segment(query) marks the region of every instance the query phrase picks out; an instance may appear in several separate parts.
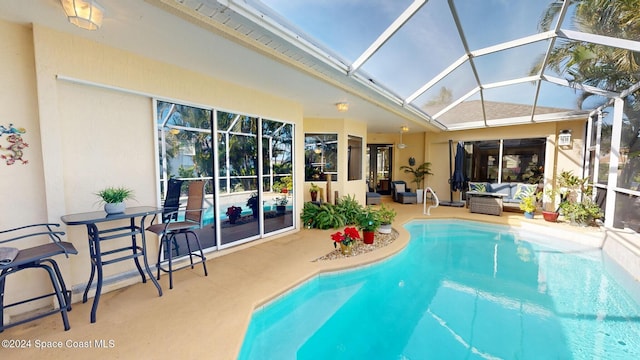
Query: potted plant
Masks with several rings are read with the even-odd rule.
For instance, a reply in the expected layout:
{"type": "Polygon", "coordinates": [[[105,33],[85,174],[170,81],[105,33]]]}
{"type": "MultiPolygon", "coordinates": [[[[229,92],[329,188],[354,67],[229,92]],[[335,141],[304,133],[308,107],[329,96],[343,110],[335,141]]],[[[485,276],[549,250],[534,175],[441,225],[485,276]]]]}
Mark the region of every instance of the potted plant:
{"type": "Polygon", "coordinates": [[[124,201],[128,199],[133,199],[133,191],[125,187],[107,187],[97,192],[96,195],[100,197],[100,202],[104,204],[104,209],[107,214],[111,214],[122,213],[126,209],[124,201]]]}
{"type": "Polygon", "coordinates": [[[310,184],[309,192],[311,197],[311,201],[315,202],[316,200],[317,202],[317,197],[319,189],[320,189],[319,186],[318,186],[313,183],[310,184]]]}
{"type": "Polygon", "coordinates": [[[259,203],[258,194],[257,192],[253,192],[249,198],[247,200],[246,206],[252,209],[252,214],[254,218],[258,218],[259,214],[259,209],[258,207],[259,203]]]}
{"type": "Polygon", "coordinates": [[[231,224],[235,224],[237,220],[241,215],[242,211],[242,208],[237,206],[231,206],[227,208],[226,214],[231,224]]]}
{"type": "Polygon", "coordinates": [[[288,199],[286,195],[281,196],[277,197],[274,199],[276,206],[276,212],[279,214],[284,214],[286,210],[286,206],[288,202],[288,199]]]}
{"type": "Polygon", "coordinates": [[[569,219],[571,224],[582,226],[590,226],[598,219],[603,218],[603,213],[599,206],[588,198],[583,199],[583,201],[575,202],[567,201],[562,203],[561,206],[562,213],[565,218],[569,219]]]}
{"type": "Polygon", "coordinates": [[[338,242],[341,247],[341,251],[343,255],[352,255],[352,248],[354,243],[356,239],[361,239],[358,230],[354,227],[347,227],[344,229],[344,233],[340,232],[335,233],[330,236],[334,242],[334,247],[337,247],[338,242]]]}
{"type": "Polygon", "coordinates": [[[416,167],[408,166],[401,166],[400,169],[409,174],[413,176],[412,182],[416,184],[416,188],[417,202],[421,204],[423,197],[423,189],[422,184],[424,179],[426,175],[433,175],[430,170],[431,162],[426,162],[416,167]]]}
{"type": "Polygon", "coordinates": [[[519,205],[520,209],[524,211],[524,214],[525,218],[532,219],[534,218],[534,213],[536,209],[536,200],[535,196],[524,196],[520,201],[519,205]]]}
{"type": "Polygon", "coordinates": [[[378,211],[374,209],[370,206],[366,206],[360,213],[357,218],[357,223],[359,227],[363,232],[363,240],[365,244],[373,244],[374,240],[375,232],[380,226],[380,219],[378,215],[378,211]]]}
{"type": "Polygon", "coordinates": [[[397,214],[395,210],[386,206],[383,203],[378,210],[378,214],[380,221],[380,226],[378,230],[379,233],[387,233],[385,234],[391,233],[392,228],[391,225],[397,214]]]}

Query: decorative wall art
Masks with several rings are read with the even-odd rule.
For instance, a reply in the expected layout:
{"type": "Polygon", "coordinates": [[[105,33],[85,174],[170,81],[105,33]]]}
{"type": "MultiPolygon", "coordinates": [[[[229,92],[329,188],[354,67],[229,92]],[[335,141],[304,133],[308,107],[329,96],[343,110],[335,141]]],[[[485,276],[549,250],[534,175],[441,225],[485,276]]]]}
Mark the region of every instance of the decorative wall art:
{"type": "Polygon", "coordinates": [[[0,144],[0,149],[1,153],[0,158],[4,159],[7,165],[13,165],[16,161],[20,161],[23,164],[27,164],[28,160],[23,160],[23,149],[29,146],[23,140],[21,135],[26,133],[26,129],[22,128],[15,128],[13,124],[9,124],[8,128],[3,125],[0,125],[0,140],[4,137],[8,145],[0,144]]]}

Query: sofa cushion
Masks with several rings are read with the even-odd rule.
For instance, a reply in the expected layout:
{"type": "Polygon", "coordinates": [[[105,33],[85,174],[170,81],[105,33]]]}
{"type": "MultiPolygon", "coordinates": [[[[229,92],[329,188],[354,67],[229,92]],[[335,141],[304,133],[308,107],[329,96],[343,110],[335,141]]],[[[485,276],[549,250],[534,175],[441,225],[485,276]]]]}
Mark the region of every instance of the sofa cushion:
{"type": "Polygon", "coordinates": [[[405,192],[406,188],[405,190],[405,184],[397,184],[395,185],[396,191],[396,193],[400,193],[405,192]]]}
{"type": "Polygon", "coordinates": [[[489,192],[503,194],[506,196],[503,198],[510,198],[511,196],[511,184],[509,183],[499,183],[501,184],[495,183],[491,183],[489,192]]]}

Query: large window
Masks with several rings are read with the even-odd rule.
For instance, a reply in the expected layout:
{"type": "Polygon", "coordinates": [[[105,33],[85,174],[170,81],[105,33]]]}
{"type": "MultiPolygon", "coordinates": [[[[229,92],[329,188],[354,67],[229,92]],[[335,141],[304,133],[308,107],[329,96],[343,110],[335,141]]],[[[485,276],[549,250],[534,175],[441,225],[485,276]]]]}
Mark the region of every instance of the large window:
{"type": "Polygon", "coordinates": [[[325,175],[330,174],[333,181],[337,181],[338,141],[338,134],[314,134],[310,133],[305,135],[305,181],[316,181],[326,179],[325,175]]]}
{"type": "Polygon", "coordinates": [[[363,146],[362,138],[354,136],[349,135],[348,140],[348,180],[362,180],[362,168],[363,146]]]}
{"type": "Polygon", "coordinates": [[[519,182],[536,184],[543,180],[544,166],[544,158],[546,142],[546,138],[529,138],[525,139],[514,139],[479,141],[465,142],[465,149],[467,153],[467,176],[471,181],[502,182],[519,182]]]}

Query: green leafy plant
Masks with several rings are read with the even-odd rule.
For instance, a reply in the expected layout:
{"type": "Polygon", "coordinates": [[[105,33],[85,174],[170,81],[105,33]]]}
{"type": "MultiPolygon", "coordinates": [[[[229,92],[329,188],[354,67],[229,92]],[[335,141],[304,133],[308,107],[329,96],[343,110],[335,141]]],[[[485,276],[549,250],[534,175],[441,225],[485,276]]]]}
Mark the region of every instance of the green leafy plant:
{"type": "Polygon", "coordinates": [[[382,225],[388,225],[392,223],[395,218],[397,214],[395,210],[386,206],[382,203],[380,207],[378,210],[378,216],[382,225]]]}
{"type": "Polygon", "coordinates": [[[524,211],[524,212],[531,213],[535,212],[536,208],[536,200],[535,196],[524,196],[520,201],[519,205],[520,209],[524,211]]]}
{"type": "Polygon", "coordinates": [[[603,217],[603,213],[599,206],[588,198],[586,198],[580,202],[573,202],[567,201],[562,203],[560,208],[564,217],[575,223],[585,225],[592,225],[594,221],[603,217]]]}
{"type": "Polygon", "coordinates": [[[349,225],[353,225],[357,223],[358,217],[363,210],[363,206],[351,195],[347,195],[342,197],[337,201],[336,208],[339,213],[343,215],[345,220],[345,224],[349,225]]]}
{"type": "Polygon", "coordinates": [[[100,197],[100,203],[119,203],[125,200],[129,199],[133,199],[133,190],[123,187],[108,187],[101,190],[96,193],[97,196],[100,197]]]}
{"type": "Polygon", "coordinates": [[[281,179],[275,182],[274,183],[272,189],[275,192],[284,192],[282,193],[288,192],[288,191],[293,189],[293,181],[291,176],[286,176],[281,178],[279,178],[281,179]]]}
{"type": "Polygon", "coordinates": [[[344,215],[339,212],[333,204],[327,203],[323,203],[319,208],[316,217],[315,226],[320,229],[338,228],[346,225],[345,219],[344,215]]]}
{"type": "Polygon", "coordinates": [[[401,166],[400,169],[407,173],[411,174],[414,178],[410,181],[415,183],[418,189],[422,189],[422,183],[426,175],[433,175],[430,170],[431,162],[426,162],[416,167],[406,166],[401,166]]]}
{"type": "Polygon", "coordinates": [[[320,206],[313,203],[308,202],[304,204],[304,205],[300,216],[301,220],[305,227],[310,228],[316,228],[317,226],[316,224],[318,212],[320,211],[320,206]]]}
{"type": "Polygon", "coordinates": [[[364,231],[374,231],[379,228],[381,223],[378,211],[370,206],[368,206],[362,210],[359,215],[357,219],[357,224],[360,229],[364,231]]]}
{"type": "Polygon", "coordinates": [[[321,188],[313,183],[311,183],[310,186],[309,191],[312,192],[318,192],[319,190],[321,188]]]}

